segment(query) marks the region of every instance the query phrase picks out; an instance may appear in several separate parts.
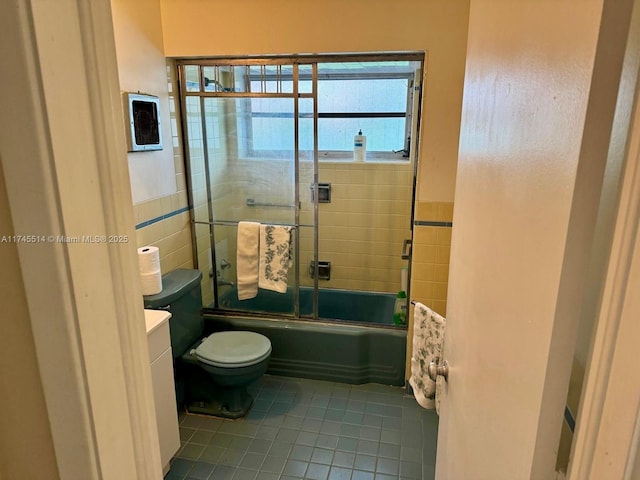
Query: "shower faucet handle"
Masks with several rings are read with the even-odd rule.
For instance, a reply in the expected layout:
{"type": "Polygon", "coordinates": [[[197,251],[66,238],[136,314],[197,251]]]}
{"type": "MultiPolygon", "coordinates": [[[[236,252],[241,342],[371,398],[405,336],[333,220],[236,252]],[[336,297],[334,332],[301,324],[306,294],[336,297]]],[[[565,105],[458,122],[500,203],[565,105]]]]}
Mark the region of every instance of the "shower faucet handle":
{"type": "Polygon", "coordinates": [[[225,259],[222,259],[220,263],[221,269],[226,269],[231,267],[233,265],[225,259]]]}

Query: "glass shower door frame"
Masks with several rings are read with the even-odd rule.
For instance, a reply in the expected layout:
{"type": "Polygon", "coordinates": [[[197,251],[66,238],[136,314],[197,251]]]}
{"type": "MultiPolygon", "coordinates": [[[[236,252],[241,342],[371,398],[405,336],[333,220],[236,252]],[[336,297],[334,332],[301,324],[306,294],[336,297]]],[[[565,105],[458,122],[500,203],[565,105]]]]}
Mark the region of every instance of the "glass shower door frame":
{"type": "MultiPolygon", "coordinates": [[[[296,62],[289,58],[278,59],[256,60],[241,59],[181,61],[177,62],[182,111],[185,115],[187,111],[187,97],[199,97],[203,152],[208,211],[208,221],[197,220],[192,214],[192,240],[194,255],[194,266],[198,269],[196,225],[207,225],[209,230],[213,269],[213,309],[224,310],[219,301],[219,288],[217,279],[215,251],[215,225],[234,226],[239,222],[218,220],[214,217],[213,202],[211,191],[211,177],[207,139],[207,128],[205,114],[205,99],[213,97],[240,98],[293,98],[294,134],[294,222],[292,226],[294,239],[294,281],[293,290],[294,298],[293,305],[294,311],[292,315],[282,314],[300,319],[300,227],[312,227],[314,243],[313,255],[315,268],[312,317],[318,319],[318,198],[314,195],[313,204],[313,225],[300,225],[300,133],[299,123],[300,117],[299,98],[308,98],[313,100],[313,177],[312,188],[317,192],[318,184],[318,137],[317,92],[317,62],[296,62]],[[205,78],[203,66],[248,66],[292,65],[293,92],[258,93],[225,91],[206,92],[204,87],[210,79],[205,78]],[[299,92],[299,64],[310,65],[312,70],[312,92],[299,92]],[[185,67],[190,65],[197,66],[198,74],[198,91],[189,91],[185,86],[188,82],[185,67]]],[[[187,179],[191,182],[190,154],[188,123],[183,120],[182,125],[185,153],[187,179]]],[[[194,205],[192,188],[188,188],[190,206],[194,205]]],[[[256,313],[246,309],[245,313],[256,313]]],[[[234,314],[242,310],[232,310],[234,314]]]]}

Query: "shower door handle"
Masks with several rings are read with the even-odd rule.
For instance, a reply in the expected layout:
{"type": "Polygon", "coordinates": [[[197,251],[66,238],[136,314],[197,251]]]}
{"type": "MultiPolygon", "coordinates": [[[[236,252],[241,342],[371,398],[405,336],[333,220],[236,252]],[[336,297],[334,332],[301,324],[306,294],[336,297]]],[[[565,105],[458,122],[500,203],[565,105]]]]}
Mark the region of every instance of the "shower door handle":
{"type": "Polygon", "coordinates": [[[403,245],[403,247],[401,257],[404,261],[409,259],[411,254],[412,240],[410,239],[405,239],[403,245]]]}

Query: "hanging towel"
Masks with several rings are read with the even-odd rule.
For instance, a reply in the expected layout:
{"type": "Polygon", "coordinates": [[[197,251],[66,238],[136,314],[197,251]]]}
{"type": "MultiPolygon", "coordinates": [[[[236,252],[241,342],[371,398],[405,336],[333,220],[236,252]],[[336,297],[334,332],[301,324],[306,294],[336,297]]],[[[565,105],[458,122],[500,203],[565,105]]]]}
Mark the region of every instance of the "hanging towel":
{"type": "Polygon", "coordinates": [[[418,403],[426,409],[432,409],[440,404],[437,400],[436,383],[429,378],[427,370],[430,362],[440,363],[443,345],[446,322],[446,319],[421,303],[416,301],[413,318],[413,350],[411,360],[411,375],[409,382],[413,389],[414,395],[418,403]]]}
{"type": "Polygon", "coordinates": [[[287,289],[287,283],[288,271],[291,259],[291,235],[292,227],[286,226],[260,225],[260,260],[259,287],[281,293],[286,293],[287,289]]]}
{"type": "Polygon", "coordinates": [[[238,300],[244,300],[253,298],[257,295],[258,289],[259,261],[259,247],[260,223],[252,222],[241,222],[238,223],[237,240],[237,284],[238,300]]]}

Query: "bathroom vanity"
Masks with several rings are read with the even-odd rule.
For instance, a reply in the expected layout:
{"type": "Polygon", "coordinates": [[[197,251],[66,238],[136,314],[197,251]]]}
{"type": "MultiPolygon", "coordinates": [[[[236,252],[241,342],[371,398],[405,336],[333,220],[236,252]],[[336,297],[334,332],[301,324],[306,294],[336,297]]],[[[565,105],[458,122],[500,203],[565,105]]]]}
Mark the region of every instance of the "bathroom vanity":
{"type": "Polygon", "coordinates": [[[173,371],[173,360],[170,341],[169,324],[170,313],[166,311],[145,309],[145,319],[148,342],[149,356],[151,367],[153,388],[162,465],[164,474],[168,473],[170,460],[180,447],[180,443],[173,371]]]}

